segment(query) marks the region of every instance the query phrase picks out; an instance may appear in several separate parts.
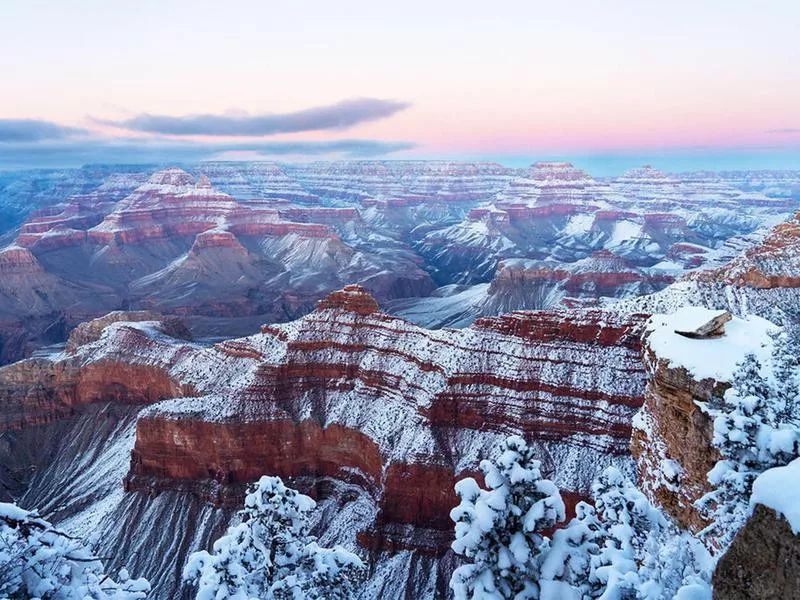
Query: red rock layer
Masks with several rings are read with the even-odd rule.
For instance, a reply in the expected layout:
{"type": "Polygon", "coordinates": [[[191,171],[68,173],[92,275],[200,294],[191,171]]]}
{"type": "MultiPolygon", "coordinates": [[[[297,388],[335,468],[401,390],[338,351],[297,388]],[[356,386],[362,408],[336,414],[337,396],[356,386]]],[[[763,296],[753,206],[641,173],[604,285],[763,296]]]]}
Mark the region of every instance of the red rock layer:
{"type": "Polygon", "coordinates": [[[299,477],[330,477],[375,489],[380,482],[382,461],[378,447],[372,440],[361,432],[334,424],[324,428],[317,422],[307,420],[296,423],[286,420],[251,422],[211,422],[186,419],[176,420],[143,417],[138,421],[136,445],[131,458],[131,475],[143,475],[165,479],[186,480],[214,480],[223,484],[247,484],[267,473],[288,479],[299,477]]]}
{"type": "Polygon", "coordinates": [[[620,257],[607,250],[601,250],[593,253],[591,257],[574,263],[559,263],[548,261],[521,261],[519,265],[512,262],[500,262],[491,285],[491,293],[497,293],[504,289],[512,294],[518,292],[520,286],[541,284],[544,289],[557,289],[555,283],[568,294],[585,296],[589,295],[597,297],[619,297],[626,286],[636,289],[640,285],[653,289],[664,287],[675,280],[669,275],[651,274],[633,267],[620,257]]]}
{"type": "Polygon", "coordinates": [[[339,309],[361,315],[368,315],[379,312],[379,307],[377,303],[366,291],[361,285],[348,285],[341,290],[333,292],[326,298],[318,302],[318,307],[320,310],[331,309],[339,309]]]}
{"type": "Polygon", "coordinates": [[[590,310],[578,313],[562,312],[551,312],[535,313],[517,312],[495,317],[485,317],[476,321],[474,327],[478,329],[489,330],[535,342],[548,343],[556,341],[567,341],[601,346],[621,346],[637,350],[641,347],[641,328],[648,315],[640,314],[622,316],[609,312],[598,310],[590,310]]]}
{"type": "Polygon", "coordinates": [[[706,282],[718,282],[737,286],[761,289],[780,288],[800,288],[800,216],[796,216],[794,220],[776,226],[762,243],[747,250],[728,264],[718,269],[700,272],[692,275],[695,280],[706,282]]]}
{"type": "Polygon", "coordinates": [[[5,404],[18,408],[19,421],[52,418],[83,403],[110,400],[149,403],[160,398],[179,398],[144,410],[140,416],[127,488],[152,493],[167,489],[189,490],[215,502],[241,492],[242,485],[266,473],[315,481],[331,478],[359,486],[376,504],[375,525],[362,540],[377,549],[412,544],[437,554],[445,549],[452,532],[449,511],[455,504],[453,482],[478,465],[460,464],[464,444],[470,445],[476,458],[507,432],[522,433],[540,449],[549,469],[559,471],[551,451],[592,473],[598,462],[623,453],[629,444],[631,416],[640,403],[644,380],[638,338],[642,316],[624,317],[601,311],[517,313],[483,320],[466,330],[429,331],[377,311],[377,303],[360,286],[348,286],[321,302],[317,311],[291,324],[264,326],[260,334],[203,348],[168,339],[153,324],[113,324],[99,339],[94,331],[85,337],[95,343],[77,346],[72,355],[33,363],[42,372],[26,376],[26,362],[0,373],[5,404]],[[48,381],[42,394],[32,381],[48,381]]]}
{"type": "Polygon", "coordinates": [[[229,228],[233,234],[244,236],[269,236],[280,237],[294,234],[302,237],[323,239],[326,238],[338,239],[334,232],[327,226],[322,224],[304,223],[286,223],[288,222],[264,223],[253,222],[233,225],[229,228]]]}
{"type": "Polygon", "coordinates": [[[0,277],[23,276],[42,272],[42,268],[36,258],[27,248],[19,247],[11,247],[0,251],[0,277]]]}
{"type": "MultiPolygon", "coordinates": [[[[103,359],[83,364],[79,356],[71,356],[63,360],[29,359],[0,368],[0,403],[3,407],[3,418],[0,422],[0,431],[11,430],[52,421],[71,414],[80,406],[95,402],[152,403],[162,399],[195,395],[192,385],[179,383],[161,366],[131,362],[120,356],[108,356],[103,359]]],[[[125,318],[126,313],[117,312],[95,322],[86,323],[75,331],[68,345],[68,351],[74,354],[82,344],[97,340],[103,328],[125,318]]],[[[147,343],[146,335],[137,330],[129,329],[119,338],[125,340],[129,351],[134,351],[139,344],[147,343]]],[[[189,334],[180,323],[161,325],[162,331],[175,335],[189,334]]],[[[130,313],[130,320],[148,320],[152,313],[130,313]]]]}

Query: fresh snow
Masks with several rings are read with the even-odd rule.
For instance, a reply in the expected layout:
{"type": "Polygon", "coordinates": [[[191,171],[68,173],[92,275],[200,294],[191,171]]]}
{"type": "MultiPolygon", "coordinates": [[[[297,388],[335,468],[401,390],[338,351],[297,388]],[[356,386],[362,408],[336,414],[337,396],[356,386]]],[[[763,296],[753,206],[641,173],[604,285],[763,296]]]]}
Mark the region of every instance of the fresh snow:
{"type": "Polygon", "coordinates": [[[648,269],[652,272],[660,272],[679,273],[683,271],[684,269],[683,265],[680,264],[673,261],[665,260],[656,264],[648,269]]]}
{"type": "Polygon", "coordinates": [[[640,224],[628,220],[624,221],[621,221],[615,224],[611,237],[607,243],[607,246],[617,246],[623,243],[639,238],[642,232],[642,227],[640,224]]]}
{"type": "Polygon", "coordinates": [[[750,353],[754,353],[762,365],[769,361],[773,342],[769,332],[777,331],[777,326],[765,319],[752,315],[745,318],[734,317],[725,326],[725,335],[716,338],[694,339],[677,334],[676,330],[690,330],[718,316],[722,311],[691,306],[681,308],[669,315],[653,315],[647,323],[647,344],[658,358],[668,360],[673,368],[683,367],[698,380],[711,379],[718,381],[730,381],[739,363],[750,353]]]}
{"type": "Polygon", "coordinates": [[[800,457],[785,466],[769,469],[757,477],[753,485],[753,492],[751,498],[751,505],[760,504],[772,509],[786,518],[795,534],[800,534],[800,457]]]}
{"type": "Polygon", "coordinates": [[[676,313],[675,318],[681,322],[675,324],[675,332],[691,332],[695,331],[709,322],[722,316],[727,312],[723,310],[711,310],[700,307],[685,307],[676,313]]]}
{"type": "Polygon", "coordinates": [[[563,233],[572,236],[582,234],[588,232],[594,221],[594,214],[579,214],[571,217],[564,229],[563,233]]]}

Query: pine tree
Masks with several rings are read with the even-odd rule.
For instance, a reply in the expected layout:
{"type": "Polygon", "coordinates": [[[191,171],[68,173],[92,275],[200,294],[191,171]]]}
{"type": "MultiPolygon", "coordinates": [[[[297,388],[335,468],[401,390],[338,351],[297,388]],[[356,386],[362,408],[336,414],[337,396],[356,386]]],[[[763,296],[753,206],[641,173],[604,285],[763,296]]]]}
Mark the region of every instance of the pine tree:
{"type": "Polygon", "coordinates": [[[650,503],[645,496],[614,467],[608,467],[593,484],[592,491],[598,518],[603,526],[603,540],[599,554],[593,559],[591,581],[595,588],[604,590],[600,598],[618,598],[622,600],[636,598],[638,589],[642,584],[638,569],[638,563],[645,554],[645,546],[649,538],[657,534],[660,528],[666,525],[664,518],[650,503]]]}
{"type": "Polygon", "coordinates": [[[565,519],[565,508],[557,487],[541,475],[540,462],[534,459],[534,453],[520,436],[511,436],[502,443],[499,456],[493,461],[483,460],[480,465],[488,489],[482,490],[474,478],[467,478],[456,484],[456,491],[462,502],[450,513],[455,525],[456,538],[452,545],[453,551],[471,562],[459,567],[453,573],[450,584],[456,600],[479,598],[491,600],[539,598],[539,574],[542,556],[549,546],[549,540],[540,533],[565,519]]]}
{"type": "Polygon", "coordinates": [[[593,562],[599,554],[606,537],[605,527],[597,518],[595,508],[588,503],[580,502],[576,505],[576,517],[569,522],[567,526],[554,532],[552,541],[544,559],[540,572],[541,600],[578,598],[583,599],[596,598],[602,591],[603,587],[592,575],[593,562]]]}
{"type": "Polygon", "coordinates": [[[364,565],[356,555],[340,547],[329,549],[320,547],[308,532],[308,513],[316,506],[313,500],[284,485],[280,478],[264,476],[252,487],[246,497],[244,510],[239,513],[242,522],[229,528],[227,534],[214,542],[213,553],[202,551],[191,555],[184,570],[184,580],[198,587],[196,598],[200,600],[223,598],[234,600],[294,600],[311,599],[342,600],[350,597],[363,575],[364,565]]]}
{"type": "Polygon", "coordinates": [[[144,579],[132,579],[126,570],[122,568],[116,581],[104,573],[102,561],[95,556],[83,542],[54,527],[34,511],[26,511],[13,504],[0,503],[0,598],[39,598],[51,600],[137,600],[146,598],[150,590],[150,584],[144,579]]]}
{"type": "Polygon", "coordinates": [[[800,405],[798,386],[798,346],[795,333],[782,332],[773,335],[773,347],[768,374],[754,355],[747,355],[734,374],[731,388],[726,391],[722,399],[710,402],[706,412],[713,418],[713,444],[720,451],[721,459],[709,473],[708,478],[714,489],[698,501],[697,506],[711,522],[701,535],[710,538],[720,550],[725,549],[749,515],[749,501],[753,482],[766,469],[787,464],[800,454],[800,424],[797,410],[800,405]]]}

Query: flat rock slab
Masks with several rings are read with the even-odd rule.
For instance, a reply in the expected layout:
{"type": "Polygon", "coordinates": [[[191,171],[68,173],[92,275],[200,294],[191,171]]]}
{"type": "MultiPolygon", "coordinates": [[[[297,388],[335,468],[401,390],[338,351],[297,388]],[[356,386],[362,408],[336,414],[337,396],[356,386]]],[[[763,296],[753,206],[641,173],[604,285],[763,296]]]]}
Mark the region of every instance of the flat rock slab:
{"type": "Polygon", "coordinates": [[[687,311],[685,316],[674,330],[676,334],[691,338],[699,338],[718,337],[724,334],[724,325],[732,319],[732,315],[727,311],[723,310],[717,311],[710,311],[705,309],[701,309],[696,311],[687,311]]]}

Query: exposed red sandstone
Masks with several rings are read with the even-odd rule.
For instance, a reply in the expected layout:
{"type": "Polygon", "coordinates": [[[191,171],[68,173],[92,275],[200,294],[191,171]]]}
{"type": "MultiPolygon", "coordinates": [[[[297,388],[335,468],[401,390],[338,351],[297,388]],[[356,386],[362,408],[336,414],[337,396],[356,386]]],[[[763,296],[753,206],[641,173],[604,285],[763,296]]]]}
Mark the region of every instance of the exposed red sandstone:
{"type": "Polygon", "coordinates": [[[70,334],[66,344],[66,352],[75,352],[79,346],[98,340],[105,328],[113,323],[122,322],[161,321],[163,317],[157,313],[149,311],[114,311],[102,317],[79,324],[70,334]]]}
{"type": "Polygon", "coordinates": [[[225,484],[247,484],[267,473],[286,478],[306,477],[319,478],[330,477],[376,489],[380,483],[382,461],[377,444],[359,431],[333,424],[324,428],[317,422],[307,420],[295,423],[285,418],[255,422],[213,422],[191,419],[164,420],[160,418],[141,417],[137,426],[137,439],[131,462],[131,475],[143,475],[163,479],[199,481],[209,479],[225,484]]]}
{"type": "MultiPolygon", "coordinates": [[[[72,414],[82,406],[96,402],[109,401],[127,404],[149,403],[168,398],[195,395],[191,384],[177,382],[163,367],[126,361],[123,357],[111,355],[85,364],[76,353],[82,346],[98,339],[103,329],[124,319],[128,313],[118,312],[84,325],[71,337],[69,351],[74,354],[58,361],[35,358],[0,367],[0,401],[2,405],[3,421],[0,425],[0,430],[11,430],[52,421],[72,414]]],[[[129,328],[118,335],[118,339],[124,339],[129,351],[134,351],[146,338],[146,334],[138,330],[129,328]]],[[[168,335],[183,336],[189,334],[182,325],[168,320],[158,324],[158,330],[168,335]]],[[[131,313],[131,319],[148,320],[153,315],[146,313],[131,313]]]]}
{"type": "Polygon", "coordinates": [[[500,333],[542,343],[565,341],[604,346],[621,346],[638,351],[641,346],[640,336],[644,322],[648,314],[618,315],[610,311],[594,310],[580,312],[564,312],[538,313],[516,312],[496,317],[484,317],[475,322],[474,328],[496,331],[500,333]]]}
{"type": "Polygon", "coordinates": [[[212,230],[207,230],[197,235],[191,249],[194,252],[209,248],[227,248],[243,252],[245,251],[242,245],[233,233],[228,231],[212,230]]]}
{"type": "Polygon", "coordinates": [[[624,259],[607,250],[600,250],[585,259],[572,263],[561,263],[553,261],[537,261],[515,260],[504,261],[499,264],[489,292],[495,294],[507,288],[510,293],[515,293],[520,287],[539,285],[546,289],[563,289],[567,294],[602,297],[624,297],[626,288],[640,292],[644,290],[659,289],[674,281],[674,277],[664,274],[654,274],[635,268],[624,259]]]}
{"type": "Polygon", "coordinates": [[[191,386],[178,384],[160,369],[143,365],[109,362],[80,366],[69,362],[56,364],[42,359],[29,359],[0,368],[0,401],[3,407],[0,431],[16,429],[49,422],[70,415],[82,405],[102,401],[111,401],[123,403],[148,403],[167,398],[192,394],[191,386]]]}
{"type": "MultiPolygon", "coordinates": [[[[462,474],[433,456],[416,454],[414,462],[392,459],[393,449],[348,426],[331,423],[322,428],[317,421],[288,419],[307,398],[314,407],[338,397],[358,399],[362,393],[373,399],[411,394],[405,402],[416,404],[433,392],[417,378],[441,378],[449,368],[436,363],[434,356],[460,351],[441,339],[442,349],[426,357],[405,348],[408,325],[379,313],[364,291],[352,286],[320,303],[319,312],[303,320],[312,340],[280,326],[264,326],[261,334],[286,346],[287,355],[280,364],[268,365],[268,356],[243,341],[221,344],[219,349],[228,356],[259,361],[257,378],[248,387],[244,422],[226,416],[221,422],[207,421],[188,408],[185,415],[155,412],[138,420],[136,445],[128,489],[158,489],[173,482],[212,479],[226,485],[243,484],[264,471],[288,477],[330,477],[360,483],[377,496],[378,510],[374,527],[360,536],[360,541],[373,549],[406,548],[418,535],[406,529],[440,531],[420,546],[427,552],[442,553],[450,539],[449,511],[455,503],[453,484],[462,474]],[[337,313],[357,327],[351,335],[320,336],[321,331],[338,321],[337,313]],[[359,341],[390,336],[396,341],[384,349],[359,341]],[[389,373],[366,365],[395,360],[405,368],[393,367],[389,373]]],[[[639,398],[552,384],[511,374],[506,377],[461,372],[441,380],[445,390],[434,395],[429,406],[417,409],[423,427],[480,431],[519,431],[540,442],[569,440],[574,447],[600,448],[592,436],[629,439],[630,423],[618,422],[614,408],[606,412],[600,406],[619,405],[630,411],[639,405],[639,398]],[[546,401],[536,402],[536,396],[564,398],[563,414],[546,401]],[[582,398],[578,404],[568,398],[582,398]]],[[[636,379],[637,321],[630,322],[611,333],[612,326],[564,321],[557,324],[542,315],[517,315],[484,322],[474,330],[489,335],[509,335],[521,340],[631,348],[631,375],[636,379]],[[509,327],[510,322],[522,322],[533,319],[539,326],[509,327]]]]}
{"type": "Polygon", "coordinates": [[[323,300],[319,301],[318,306],[319,310],[330,309],[339,309],[361,315],[368,315],[379,312],[379,307],[377,303],[367,291],[361,285],[348,285],[341,290],[332,292],[328,297],[323,300]]]}
{"type": "Polygon", "coordinates": [[[18,246],[13,246],[0,251],[0,276],[7,277],[42,273],[42,269],[39,263],[31,251],[26,248],[18,246]]]}

